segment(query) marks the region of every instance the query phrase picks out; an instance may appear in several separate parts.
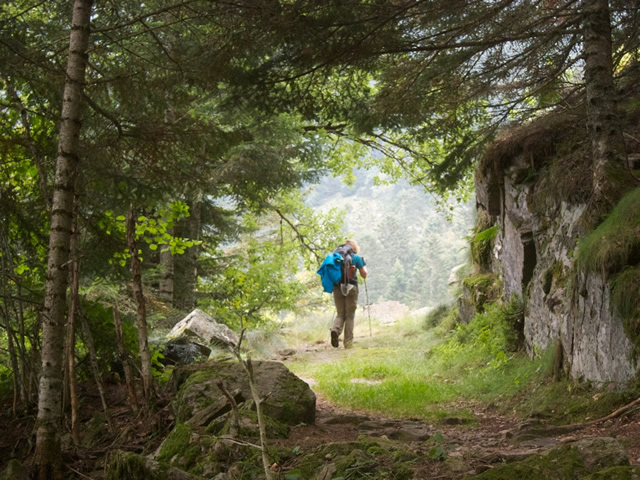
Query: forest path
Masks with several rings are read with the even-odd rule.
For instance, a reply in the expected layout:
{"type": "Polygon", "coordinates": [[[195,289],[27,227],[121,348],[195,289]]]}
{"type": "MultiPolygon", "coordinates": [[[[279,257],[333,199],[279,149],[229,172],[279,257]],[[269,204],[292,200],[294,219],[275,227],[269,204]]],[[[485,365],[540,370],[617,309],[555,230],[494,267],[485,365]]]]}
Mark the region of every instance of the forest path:
{"type": "MultiPolygon", "coordinates": [[[[414,465],[418,478],[457,479],[484,471],[503,463],[522,459],[550,448],[585,438],[604,437],[615,437],[622,441],[631,463],[640,463],[640,411],[596,425],[567,432],[550,428],[537,419],[528,419],[502,413],[490,405],[457,401],[451,410],[466,410],[472,412],[474,420],[470,423],[463,418],[447,417],[435,423],[409,418],[387,418],[378,414],[350,409],[334,403],[315,390],[317,399],[316,410],[316,421],[314,425],[300,425],[292,428],[289,438],[276,443],[308,452],[323,445],[334,442],[355,442],[360,435],[380,437],[399,442],[423,460],[414,465]]],[[[305,361],[315,363],[337,363],[350,352],[341,348],[333,348],[324,340],[312,345],[286,352],[278,360],[286,362],[302,357],[305,361]]],[[[314,389],[315,380],[311,378],[302,378],[314,389]]]]}

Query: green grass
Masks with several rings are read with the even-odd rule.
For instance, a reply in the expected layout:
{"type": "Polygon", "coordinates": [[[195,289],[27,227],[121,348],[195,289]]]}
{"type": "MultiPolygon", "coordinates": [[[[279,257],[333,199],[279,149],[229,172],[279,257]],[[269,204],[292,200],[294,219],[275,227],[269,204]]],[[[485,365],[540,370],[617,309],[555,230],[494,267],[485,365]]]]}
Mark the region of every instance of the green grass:
{"type": "Polygon", "coordinates": [[[604,271],[608,273],[618,272],[632,260],[638,261],[638,256],[640,252],[640,188],[636,188],[625,196],[603,222],[592,232],[587,236],[579,241],[577,263],[579,267],[591,271],[604,271]]]}
{"type": "Polygon", "coordinates": [[[518,310],[517,302],[507,305],[494,305],[467,326],[459,326],[443,339],[436,333],[437,328],[424,330],[424,319],[407,319],[392,326],[376,325],[374,337],[357,337],[355,347],[350,351],[330,350],[330,358],[313,352],[288,364],[289,368],[300,377],[315,379],[314,390],[342,408],[348,408],[386,417],[419,418],[432,421],[447,416],[473,417],[467,409],[472,404],[492,405],[505,412],[546,417],[559,423],[577,421],[588,416],[592,418],[609,413],[615,405],[620,405],[632,394],[601,392],[591,386],[568,381],[554,383],[552,379],[553,349],[543,352],[534,359],[512,351],[513,337],[509,330],[509,321],[518,310]]]}

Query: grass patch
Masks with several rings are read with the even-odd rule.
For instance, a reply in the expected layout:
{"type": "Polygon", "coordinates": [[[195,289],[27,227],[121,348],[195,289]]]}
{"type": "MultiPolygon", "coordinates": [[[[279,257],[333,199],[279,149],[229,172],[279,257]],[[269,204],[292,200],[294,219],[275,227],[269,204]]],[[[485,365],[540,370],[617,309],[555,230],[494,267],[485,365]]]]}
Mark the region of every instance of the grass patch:
{"type": "Polygon", "coordinates": [[[408,318],[391,326],[377,325],[373,337],[359,337],[352,351],[330,350],[333,355],[329,358],[311,352],[288,364],[289,368],[300,377],[314,379],[314,390],[341,407],[357,410],[384,417],[413,418],[436,421],[446,416],[473,417],[462,405],[477,403],[490,404],[503,411],[528,416],[541,416],[557,423],[570,423],[606,415],[636,394],[627,392],[607,392],[585,384],[567,381],[554,382],[552,372],[554,349],[542,352],[534,360],[516,351],[517,335],[514,325],[522,315],[522,305],[515,299],[507,304],[488,305],[485,313],[477,315],[469,325],[458,325],[444,339],[436,333],[444,320],[437,327],[424,330],[425,318],[408,318]]]}
{"type": "Polygon", "coordinates": [[[488,401],[497,396],[513,396],[529,386],[534,379],[542,377],[546,369],[547,358],[533,361],[513,353],[514,337],[509,321],[520,307],[514,303],[505,306],[493,306],[469,325],[460,325],[443,340],[436,335],[436,329],[424,330],[424,320],[406,319],[386,329],[379,329],[374,337],[359,340],[354,348],[338,360],[328,363],[314,361],[313,357],[291,363],[289,367],[299,376],[315,379],[314,389],[340,406],[392,417],[411,417],[435,420],[447,415],[470,416],[468,412],[455,406],[457,400],[488,401]]]}
{"type": "Polygon", "coordinates": [[[592,232],[580,241],[576,261],[579,268],[589,271],[603,271],[607,273],[620,272],[626,265],[634,265],[640,262],[640,188],[636,188],[625,196],[603,222],[592,232]]]}

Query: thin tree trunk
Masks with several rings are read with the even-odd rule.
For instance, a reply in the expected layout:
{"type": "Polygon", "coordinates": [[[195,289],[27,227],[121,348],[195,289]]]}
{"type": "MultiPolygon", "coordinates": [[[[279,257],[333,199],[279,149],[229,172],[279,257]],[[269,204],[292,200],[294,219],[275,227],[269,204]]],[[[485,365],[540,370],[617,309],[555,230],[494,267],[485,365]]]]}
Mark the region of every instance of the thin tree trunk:
{"type": "Polygon", "coordinates": [[[28,365],[28,354],[25,342],[26,335],[24,327],[25,325],[24,312],[22,296],[22,288],[20,282],[17,283],[18,309],[18,333],[19,335],[17,345],[18,343],[20,366],[20,378],[21,398],[23,402],[31,401],[32,399],[27,394],[27,379],[26,372],[33,369],[28,365]]]}
{"type": "MultiPolygon", "coordinates": [[[[67,379],[69,399],[71,414],[71,434],[75,445],[79,445],[80,442],[78,418],[78,410],[77,381],[75,371],[75,329],[79,298],[79,261],[77,247],[77,238],[78,234],[77,223],[77,209],[76,207],[71,240],[72,269],[71,272],[71,299],[68,317],[66,346],[67,370],[67,379]]],[[[74,204],[77,208],[77,196],[74,204]]]]}
{"type": "Polygon", "coordinates": [[[129,396],[133,410],[137,412],[139,407],[135,384],[128,356],[124,344],[123,338],[122,321],[118,307],[114,304],[113,309],[113,314],[117,345],[119,356],[123,366],[124,374],[129,396]]]}
{"type": "Polygon", "coordinates": [[[83,105],[83,92],[90,32],[91,0],[74,0],[72,22],[70,32],[70,42],[62,109],[52,206],[47,273],[45,287],[44,313],[42,317],[42,347],[41,358],[42,366],[39,387],[35,465],[37,469],[36,476],[41,480],[50,480],[62,477],[62,468],[60,438],[60,420],[62,389],[62,373],[66,295],[68,284],[68,267],[75,180],[79,159],[79,141],[83,105]]]}
{"type": "Polygon", "coordinates": [[[87,320],[79,304],[77,306],[78,312],[81,322],[84,338],[89,354],[91,367],[98,390],[104,412],[110,429],[112,429],[112,424],[107,405],[104,385],[102,381],[94,340],[87,320]]]}
{"type": "MultiPolygon", "coordinates": [[[[159,262],[163,267],[162,274],[159,285],[159,298],[164,301],[167,302],[173,306],[174,286],[174,259],[169,247],[167,247],[162,249],[159,256],[159,262]]],[[[173,234],[172,230],[170,233],[173,234]]]]}
{"type": "Polygon", "coordinates": [[[153,389],[153,379],[150,350],[148,344],[148,340],[146,316],[146,306],[142,283],[141,268],[141,263],[138,256],[138,251],[135,239],[135,222],[133,208],[131,205],[127,214],[126,227],[126,231],[128,248],[131,256],[132,286],[133,293],[137,306],[136,322],[138,331],[139,349],[143,382],[144,396],[148,404],[152,397],[153,389]]]}
{"type": "MultiPolygon", "coordinates": [[[[6,279],[13,269],[13,255],[11,250],[10,243],[4,231],[3,230],[2,241],[2,265],[6,275],[2,275],[3,308],[3,312],[5,319],[5,325],[7,333],[8,346],[13,373],[14,389],[14,404],[13,409],[15,414],[19,398],[20,403],[24,405],[27,399],[25,378],[26,352],[24,345],[23,319],[22,310],[19,313],[16,309],[12,294],[9,290],[11,288],[6,279]],[[11,309],[15,312],[18,320],[19,335],[17,339],[11,324],[11,309]]],[[[19,298],[21,294],[19,278],[14,280],[19,298]]],[[[19,301],[21,305],[21,299],[19,301]]]]}
{"type": "Polygon", "coordinates": [[[585,75],[589,124],[591,132],[593,176],[593,191],[596,207],[604,207],[604,212],[615,205],[624,193],[626,186],[630,186],[621,117],[618,105],[613,73],[611,34],[611,21],[608,0],[582,0],[584,19],[583,23],[584,37],[585,75]]]}
{"type": "MultiPolygon", "coordinates": [[[[184,255],[180,255],[174,258],[176,287],[174,289],[174,306],[181,309],[190,310],[197,306],[196,292],[197,278],[197,266],[200,250],[199,245],[195,245],[187,250],[184,255]]],[[[190,216],[180,221],[180,228],[176,229],[177,236],[185,237],[191,240],[197,241],[200,237],[201,225],[201,218],[202,202],[200,196],[196,195],[194,199],[189,202],[189,206],[190,216]]]]}
{"type": "Polygon", "coordinates": [[[255,386],[253,366],[250,356],[244,361],[240,360],[247,374],[251,393],[255,404],[259,430],[261,453],[265,478],[269,480],[273,478],[270,467],[270,462],[267,451],[268,446],[266,430],[266,424],[263,413],[262,400],[255,386]]]}
{"type": "Polygon", "coordinates": [[[19,384],[20,373],[19,368],[19,364],[14,344],[13,334],[12,333],[9,312],[5,302],[3,310],[3,315],[5,319],[5,327],[7,334],[8,347],[10,358],[11,367],[13,371],[13,375],[12,375],[14,390],[12,410],[14,415],[17,413],[18,398],[22,393],[23,389],[19,384]]]}

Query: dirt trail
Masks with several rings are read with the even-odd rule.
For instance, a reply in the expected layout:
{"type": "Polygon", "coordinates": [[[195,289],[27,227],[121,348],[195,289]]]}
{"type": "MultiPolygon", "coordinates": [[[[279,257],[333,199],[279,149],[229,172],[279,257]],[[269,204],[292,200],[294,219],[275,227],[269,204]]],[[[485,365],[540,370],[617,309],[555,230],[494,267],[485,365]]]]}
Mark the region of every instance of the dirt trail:
{"type": "MultiPolygon", "coordinates": [[[[350,410],[334,404],[315,391],[317,398],[316,425],[303,425],[294,427],[289,438],[278,443],[291,447],[297,446],[306,451],[331,442],[346,442],[355,441],[359,435],[382,437],[402,442],[412,451],[425,458],[424,466],[417,465],[418,471],[423,468],[427,478],[456,479],[474,473],[478,473],[503,462],[522,459],[551,447],[585,438],[600,437],[614,437],[621,440],[632,464],[640,463],[640,410],[593,426],[568,432],[550,429],[537,420],[520,418],[503,414],[486,405],[463,403],[457,403],[455,407],[473,412],[474,421],[470,423],[461,418],[449,417],[436,424],[414,419],[394,419],[359,411],[350,410]],[[445,440],[440,444],[444,449],[448,458],[447,463],[435,461],[427,455],[438,433],[445,440]]],[[[349,352],[342,349],[334,349],[322,341],[315,345],[296,351],[287,352],[279,359],[285,363],[289,360],[302,357],[307,361],[315,363],[330,363],[337,362],[349,352]]],[[[302,378],[313,388],[315,381],[311,378],[302,378]]]]}

